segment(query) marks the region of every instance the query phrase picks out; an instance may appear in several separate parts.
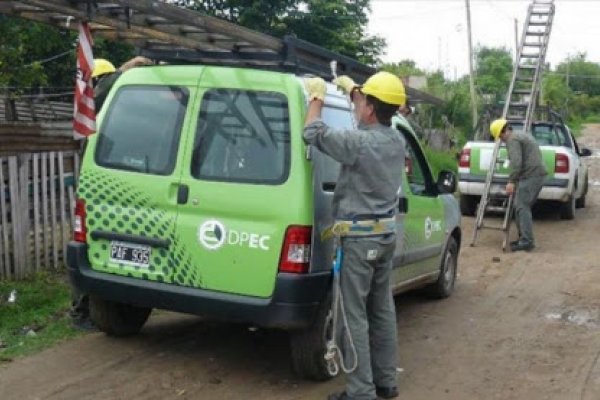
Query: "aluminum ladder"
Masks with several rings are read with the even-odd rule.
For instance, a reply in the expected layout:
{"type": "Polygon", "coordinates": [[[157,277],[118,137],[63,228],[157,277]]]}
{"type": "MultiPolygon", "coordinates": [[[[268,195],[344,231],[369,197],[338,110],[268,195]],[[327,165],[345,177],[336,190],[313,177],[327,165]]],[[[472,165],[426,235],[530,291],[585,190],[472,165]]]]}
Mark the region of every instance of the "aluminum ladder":
{"type": "MultiPolygon", "coordinates": [[[[510,122],[522,123],[524,132],[530,132],[533,118],[538,102],[541,83],[541,77],[545,64],[545,60],[555,11],[554,0],[533,0],[528,9],[520,44],[517,50],[516,60],[509,89],[505,101],[502,117],[510,122]]],[[[495,144],[485,182],[484,189],[477,211],[471,246],[475,245],[478,234],[481,229],[502,230],[504,234],[502,248],[505,252],[508,247],[513,210],[514,195],[507,196],[504,192],[491,192],[494,183],[501,183],[496,172],[497,168],[505,162],[498,157],[503,143],[499,140],[495,144]],[[483,220],[487,212],[504,213],[502,225],[486,225],[483,220]]]]}

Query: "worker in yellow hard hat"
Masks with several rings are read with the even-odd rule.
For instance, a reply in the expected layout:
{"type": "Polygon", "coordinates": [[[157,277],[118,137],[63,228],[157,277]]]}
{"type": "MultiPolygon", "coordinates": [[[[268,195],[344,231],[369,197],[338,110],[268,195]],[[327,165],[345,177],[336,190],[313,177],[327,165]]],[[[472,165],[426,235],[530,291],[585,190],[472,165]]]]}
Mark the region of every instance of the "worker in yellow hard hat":
{"type": "Polygon", "coordinates": [[[514,205],[515,215],[519,233],[519,239],[511,243],[511,251],[531,250],[535,247],[531,208],[535,202],[541,190],[547,174],[542,158],[541,150],[532,135],[513,131],[507,119],[497,119],[490,124],[490,134],[496,140],[500,140],[506,143],[509,162],[511,172],[505,189],[508,195],[515,194],[514,205]]]}
{"type": "Polygon", "coordinates": [[[94,89],[94,99],[96,112],[100,111],[109,92],[113,85],[123,72],[136,66],[151,65],[154,63],[149,59],[140,55],[129,60],[116,69],[112,63],[105,59],[94,59],[94,68],[92,74],[94,89]]]}
{"type": "Polygon", "coordinates": [[[326,82],[320,78],[307,78],[305,83],[309,104],[305,121],[304,140],[340,163],[341,168],[335,190],[332,207],[335,221],[332,231],[336,234],[337,252],[342,256],[339,287],[343,300],[337,309],[346,314],[347,325],[333,334],[341,344],[341,357],[350,367],[356,360],[356,367],[346,369],[346,388],[344,392],[331,394],[327,399],[336,400],[391,398],[397,397],[397,359],[396,316],[390,285],[392,262],[397,240],[402,237],[402,232],[397,232],[395,221],[405,160],[405,142],[401,134],[391,127],[391,118],[406,101],[406,94],[402,81],[396,76],[387,72],[378,72],[359,85],[347,76],[340,76],[333,81],[342,91],[351,97],[358,125],[356,129],[345,130],[335,129],[321,119],[321,112],[326,98],[326,82]],[[353,231],[349,222],[362,225],[360,231],[353,231]]]}

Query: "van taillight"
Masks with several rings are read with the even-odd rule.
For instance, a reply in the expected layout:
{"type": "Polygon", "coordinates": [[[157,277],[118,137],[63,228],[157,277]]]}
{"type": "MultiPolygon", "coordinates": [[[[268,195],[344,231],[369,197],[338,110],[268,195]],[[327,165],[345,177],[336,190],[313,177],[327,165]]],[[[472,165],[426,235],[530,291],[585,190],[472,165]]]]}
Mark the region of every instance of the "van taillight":
{"type": "Polygon", "coordinates": [[[468,168],[470,167],[471,148],[465,148],[467,149],[463,149],[460,155],[459,162],[459,167],[463,167],[468,168]]]}
{"type": "Polygon", "coordinates": [[[279,272],[296,273],[304,273],[308,272],[311,252],[311,238],[312,226],[289,226],[286,231],[279,264],[279,272]]]}
{"type": "Polygon", "coordinates": [[[86,224],[85,219],[86,221],[85,201],[81,199],[77,199],[75,206],[74,231],[74,240],[82,243],[86,243],[86,239],[87,231],[86,224]]]}
{"type": "Polygon", "coordinates": [[[555,156],[555,165],[554,172],[557,173],[568,173],[569,171],[569,160],[567,155],[566,154],[556,153],[555,156]]]}

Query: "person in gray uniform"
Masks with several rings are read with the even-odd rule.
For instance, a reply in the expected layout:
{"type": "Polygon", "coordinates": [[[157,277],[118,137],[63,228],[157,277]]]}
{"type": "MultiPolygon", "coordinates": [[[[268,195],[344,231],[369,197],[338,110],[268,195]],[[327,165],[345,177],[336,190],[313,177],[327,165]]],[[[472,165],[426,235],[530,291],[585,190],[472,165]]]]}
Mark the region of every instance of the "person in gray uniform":
{"type": "Polygon", "coordinates": [[[515,214],[519,232],[519,239],[511,243],[511,251],[531,250],[535,248],[531,207],[535,202],[542,188],[547,173],[543,163],[541,151],[533,136],[529,134],[513,132],[512,128],[506,119],[498,119],[490,124],[490,131],[493,137],[506,143],[511,172],[506,187],[506,193],[515,195],[514,204],[515,214]]]}
{"type": "MultiPolygon", "coordinates": [[[[320,119],[326,91],[325,81],[319,77],[306,79],[305,84],[310,100],[305,121],[304,140],[340,163],[341,167],[333,198],[334,226],[351,228],[352,224],[375,227],[382,220],[393,221],[397,210],[399,192],[405,160],[405,143],[401,133],[390,127],[392,115],[406,102],[404,86],[399,78],[387,72],[379,72],[370,77],[361,87],[346,76],[337,77],[333,82],[352,98],[359,127],[353,130],[333,130],[320,119]]],[[[396,242],[395,224],[390,230],[375,231],[370,235],[347,235],[339,237],[343,254],[340,281],[340,289],[344,300],[343,305],[353,343],[338,331],[336,336],[341,339],[342,356],[346,359],[352,355],[351,346],[356,349],[357,368],[346,375],[346,391],[329,395],[328,400],[372,400],[378,397],[389,399],[397,397],[397,354],[396,314],[390,283],[393,256],[396,242]]]]}

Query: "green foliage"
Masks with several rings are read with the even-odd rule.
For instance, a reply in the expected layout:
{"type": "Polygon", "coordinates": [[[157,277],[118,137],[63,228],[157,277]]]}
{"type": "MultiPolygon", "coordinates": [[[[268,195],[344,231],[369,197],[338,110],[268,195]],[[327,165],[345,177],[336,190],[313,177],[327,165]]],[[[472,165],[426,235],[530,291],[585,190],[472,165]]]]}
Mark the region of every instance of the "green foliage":
{"type": "Polygon", "coordinates": [[[494,103],[504,99],[510,84],[513,69],[512,56],[509,50],[502,48],[497,48],[481,47],[476,50],[476,86],[481,93],[493,95],[494,103]]]}
{"type": "Polygon", "coordinates": [[[426,146],[423,146],[424,153],[430,165],[435,180],[439,174],[442,170],[446,170],[453,171],[456,175],[458,170],[458,165],[456,157],[456,152],[452,151],[441,151],[432,149],[426,146]]]}
{"type": "Polygon", "coordinates": [[[38,274],[27,280],[18,282],[8,281],[0,282],[0,361],[6,361],[47,347],[57,342],[77,335],[78,331],[72,328],[67,314],[70,304],[70,291],[62,276],[43,274],[38,274]],[[12,290],[16,290],[16,301],[11,303],[6,302],[12,290]],[[26,335],[31,329],[36,334],[31,336],[26,335]]]}
{"type": "Polygon", "coordinates": [[[386,43],[383,38],[376,36],[368,36],[366,29],[370,7],[370,0],[359,0],[350,2],[343,0],[311,0],[305,1],[289,0],[264,1],[260,0],[187,0],[182,2],[184,6],[233,22],[251,29],[278,37],[282,37],[289,34],[350,57],[356,58],[365,63],[372,64],[376,63],[383,52],[386,43]]]}
{"type": "Polygon", "coordinates": [[[426,75],[425,72],[417,67],[415,61],[406,59],[396,63],[386,63],[381,66],[381,70],[387,71],[403,78],[410,76],[421,76],[426,75]]]}
{"type": "MultiPolygon", "coordinates": [[[[73,31],[63,30],[39,23],[22,19],[0,15],[0,86],[8,86],[21,88],[42,86],[63,87],[73,87],[75,74],[77,33],[73,31]]],[[[100,38],[95,40],[93,52],[96,58],[107,58],[117,66],[133,56],[133,48],[126,44],[105,40],[100,38]]]]}
{"type": "Polygon", "coordinates": [[[582,53],[573,57],[568,58],[559,64],[556,68],[556,72],[561,75],[566,83],[568,75],[568,88],[574,92],[578,92],[585,93],[591,96],[600,96],[600,64],[592,62],[586,60],[586,54],[582,53]]]}

